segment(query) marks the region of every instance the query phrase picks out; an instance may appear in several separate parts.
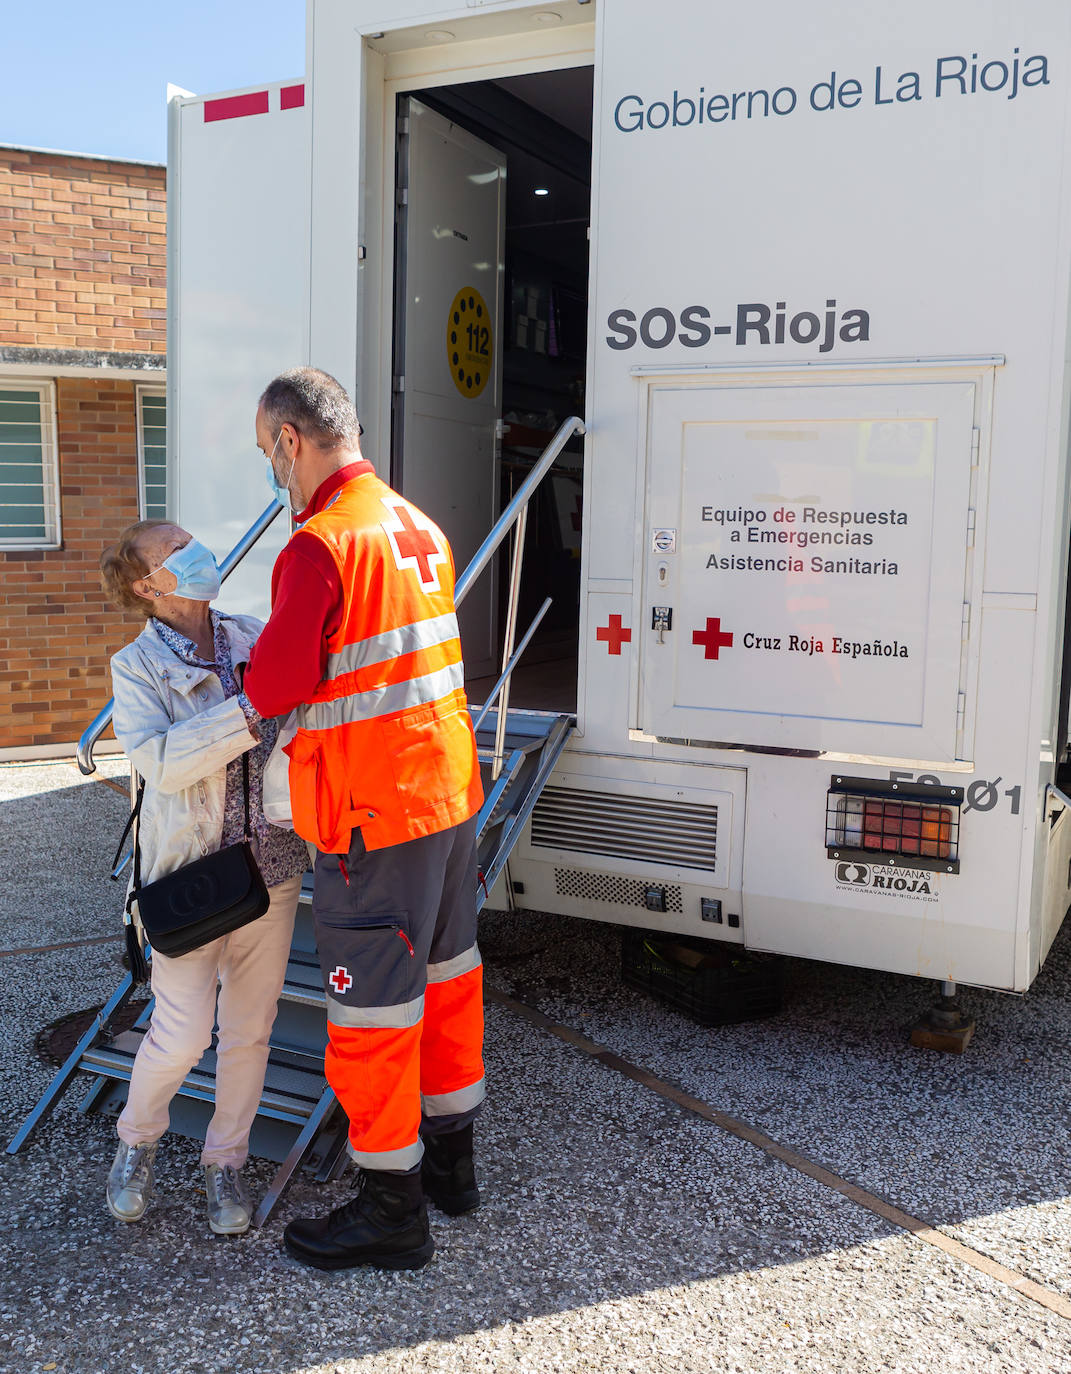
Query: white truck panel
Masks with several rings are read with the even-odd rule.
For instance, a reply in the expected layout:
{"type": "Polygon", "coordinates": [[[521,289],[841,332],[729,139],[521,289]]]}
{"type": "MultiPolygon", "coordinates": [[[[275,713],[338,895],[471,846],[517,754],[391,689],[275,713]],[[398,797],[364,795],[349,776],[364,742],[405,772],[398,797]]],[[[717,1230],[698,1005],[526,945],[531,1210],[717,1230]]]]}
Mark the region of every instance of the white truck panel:
{"type": "MultiPolygon", "coordinates": [[[[1068,85],[1057,76],[1071,45],[1067,8],[1044,1],[1008,12],[966,4],[898,8],[830,2],[820,11],[773,3],[751,10],[726,42],[638,43],[645,6],[629,0],[602,7],[592,238],[599,244],[593,283],[587,509],[602,513],[588,531],[584,750],[620,749],[619,719],[631,710],[646,739],[661,736],[833,752],[819,761],[707,751],[709,765],[748,761],[743,923],[746,944],[954,979],[1023,987],[1035,973],[1046,854],[1043,753],[1051,746],[1067,535],[1064,383],[1069,253],[1066,182],[1056,174],[1068,121],[1068,85]],[[860,365],[850,382],[865,396],[868,370],[925,363],[978,365],[975,456],[957,444],[944,494],[935,479],[929,592],[887,579],[883,619],[907,616],[919,634],[942,601],[924,661],[925,695],[940,687],[933,732],[909,746],[904,713],[858,729],[855,706],[822,723],[787,715],[798,673],[782,650],[754,651],[752,699],[784,708],[763,733],[648,727],[642,717],[659,692],[671,703],[677,682],[640,667],[662,649],[651,621],[656,585],[635,586],[630,569],[638,552],[655,569],[650,481],[623,488],[619,454],[647,443],[649,391],[679,376],[699,392],[798,365],[786,382],[812,391],[811,373],[860,365]],[[919,878],[930,893],[840,882],[818,834],[826,789],[836,768],[875,779],[928,777],[965,788],[958,873],[919,878]],[[631,642],[620,658],[596,641],[610,585],[632,591],[631,642]],[[954,677],[960,726],[950,750],[948,684],[954,677]],[[963,635],[949,620],[956,594],[964,606],[963,635]],[[639,686],[624,681],[628,657],[639,686]]],[[[748,587],[760,574],[732,568],[718,587],[737,613],[788,608],[793,589],[776,573],[761,595],[748,587]]],[[[698,716],[722,714],[720,681],[691,662],[681,684],[698,716]]],[[[721,604],[704,607],[692,580],[693,623],[674,617],[675,659],[721,604]]],[[[710,6],[681,0],[672,22],[694,38],[711,30],[710,6]]],[[[1067,904],[1067,873],[1050,885],[1047,931],[1067,904]]],[[[702,759],[703,751],[665,742],[654,756],[702,759]]],[[[822,501],[832,510],[841,483],[825,480],[822,501]]],[[[745,490],[738,464],[726,490],[736,498],[745,490]]],[[[887,708],[899,700],[892,674],[883,689],[887,708]]],[[[838,588],[827,577],[810,589],[829,598],[838,588]]]]}
{"type": "MultiPolygon", "coordinates": [[[[278,267],[306,250],[295,196],[244,265],[217,272],[207,246],[176,210],[179,298],[215,326],[172,324],[177,436],[191,521],[248,524],[261,498],[238,510],[240,483],[208,466],[204,455],[247,442],[196,419],[188,378],[217,406],[291,360],[266,357],[311,338],[310,359],[358,389],[373,458],[383,461],[391,396],[388,327],[393,276],[393,106],[399,92],[581,63],[592,11],[597,16],[578,733],[512,863],[529,906],[738,939],[751,947],[1012,989],[1028,987],[1069,903],[1069,822],[1049,786],[1064,742],[1055,738],[1066,593],[1069,387],[1071,10],[1060,0],[995,3],[764,0],[743,9],[679,0],[653,14],[648,0],[562,7],[562,32],[549,34],[532,3],[397,3],[388,20],[375,0],[310,0],[310,281],[278,267]],[[714,596],[706,560],[731,554],[731,531],[703,510],[745,510],[737,529],[804,528],[783,513],[807,504],[816,512],[858,511],[881,570],[719,566],[714,596]],[[860,815],[871,854],[831,839],[826,814],[844,777],[879,798],[926,787],[960,823],[956,846],[941,838],[894,857],[860,815]],[[670,841],[673,807],[690,826],[716,813],[717,851],[689,865],[670,841]],[[897,642],[909,651],[846,656],[789,645],[817,628],[853,643],[897,642]],[[651,912],[644,893],[660,883],[675,890],[673,909],[651,912]],[[622,814],[636,845],[633,861],[613,833],[622,814]],[[881,510],[905,512],[906,522],[877,522],[881,510]],[[671,627],[652,614],[660,604],[674,609],[671,627]]],[[[197,185],[229,197],[243,153],[239,135],[197,185]]],[[[251,222],[249,183],[225,203],[228,242],[251,222]]],[[[190,127],[206,167],[214,156],[211,131],[190,127]]],[[[814,516],[808,533],[845,528],[814,516]]]]}
{"type": "MultiPolygon", "coordinates": [[[[168,328],[169,513],[222,557],[270,502],[264,460],[256,446],[254,428],[257,399],[273,375],[307,361],[308,294],[307,123],[303,82],[293,80],[218,96],[173,99],[169,109],[168,328]]],[[[268,616],[271,565],[289,534],[283,514],[228,581],[221,602],[229,610],[268,616]]]]}

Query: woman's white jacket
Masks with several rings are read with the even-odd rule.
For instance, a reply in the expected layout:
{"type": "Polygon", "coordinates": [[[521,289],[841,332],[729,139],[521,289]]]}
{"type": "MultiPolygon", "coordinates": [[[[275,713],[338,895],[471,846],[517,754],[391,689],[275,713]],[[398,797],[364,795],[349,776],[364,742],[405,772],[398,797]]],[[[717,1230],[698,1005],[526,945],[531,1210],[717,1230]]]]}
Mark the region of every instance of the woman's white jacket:
{"type": "MultiPolygon", "coordinates": [[[[210,669],[187,665],[168,647],[149,620],[139,637],[112,657],[115,734],[131,762],[146,784],[140,819],[141,881],[146,884],[220,847],[224,814],[226,765],[256,744],[236,696],[226,700],[218,675],[210,669]]],[[[262,629],[262,622],[250,616],[220,616],[235,668],[249,659],[251,649],[262,629]]]]}

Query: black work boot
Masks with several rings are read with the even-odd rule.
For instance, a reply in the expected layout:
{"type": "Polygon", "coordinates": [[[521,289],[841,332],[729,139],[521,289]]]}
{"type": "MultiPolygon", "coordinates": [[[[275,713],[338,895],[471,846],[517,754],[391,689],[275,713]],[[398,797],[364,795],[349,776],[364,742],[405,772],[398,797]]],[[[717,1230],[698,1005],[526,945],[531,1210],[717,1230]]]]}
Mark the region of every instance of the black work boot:
{"type": "Polygon", "coordinates": [[[284,1243],[291,1256],[317,1269],[334,1270],[364,1265],[390,1270],[422,1268],[434,1254],[419,1170],[408,1174],[363,1170],[357,1195],[347,1203],[321,1218],[300,1218],[289,1223],[284,1232],[284,1243]]]}
{"type": "Polygon", "coordinates": [[[451,1216],[457,1216],[473,1210],[480,1204],[480,1195],[476,1182],[473,1160],[473,1127],[471,1123],[459,1130],[444,1134],[422,1134],[424,1149],[421,1170],[424,1194],[442,1211],[451,1216]]]}

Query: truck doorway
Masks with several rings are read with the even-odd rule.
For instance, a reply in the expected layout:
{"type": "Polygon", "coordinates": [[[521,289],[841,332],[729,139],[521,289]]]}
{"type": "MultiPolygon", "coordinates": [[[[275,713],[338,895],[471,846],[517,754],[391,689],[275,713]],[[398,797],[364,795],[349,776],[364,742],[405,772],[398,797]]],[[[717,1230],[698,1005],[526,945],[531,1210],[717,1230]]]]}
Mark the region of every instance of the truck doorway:
{"type": "MultiPolygon", "coordinates": [[[[584,415],[593,72],[589,66],[418,90],[398,98],[392,425],[391,434],[392,482],[436,520],[451,540],[460,573],[561,422],[572,414],[584,415]]],[[[523,633],[547,595],[554,601],[512,680],[511,704],[532,709],[575,710],[576,701],[583,479],[582,441],[575,437],[533,498],[529,513],[518,626],[523,633]]],[[[503,633],[508,544],[465,602],[460,618],[470,696],[478,704],[497,677],[503,633]]]]}

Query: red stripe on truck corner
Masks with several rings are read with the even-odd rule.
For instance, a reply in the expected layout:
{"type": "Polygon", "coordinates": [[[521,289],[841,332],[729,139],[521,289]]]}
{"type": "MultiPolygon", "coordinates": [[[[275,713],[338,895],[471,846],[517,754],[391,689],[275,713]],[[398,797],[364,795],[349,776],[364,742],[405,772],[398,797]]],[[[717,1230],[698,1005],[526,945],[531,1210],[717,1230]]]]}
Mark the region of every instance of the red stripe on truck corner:
{"type": "Polygon", "coordinates": [[[204,123],[269,112],[269,91],[260,91],[223,98],[204,101],[204,123]]]}
{"type": "Polygon", "coordinates": [[[302,107],[304,105],[305,91],[304,83],[281,88],[280,95],[280,110],[302,107]]]}

